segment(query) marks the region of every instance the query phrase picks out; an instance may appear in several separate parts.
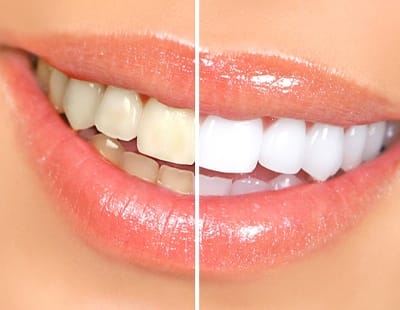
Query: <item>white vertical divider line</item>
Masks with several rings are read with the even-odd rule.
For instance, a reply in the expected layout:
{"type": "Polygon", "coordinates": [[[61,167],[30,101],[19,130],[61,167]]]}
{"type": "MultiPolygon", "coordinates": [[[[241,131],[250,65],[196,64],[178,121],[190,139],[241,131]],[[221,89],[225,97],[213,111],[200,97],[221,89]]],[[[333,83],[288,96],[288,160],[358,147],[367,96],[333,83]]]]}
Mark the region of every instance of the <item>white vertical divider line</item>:
{"type": "Polygon", "coordinates": [[[194,22],[194,32],[195,49],[194,47],[195,55],[194,63],[195,69],[194,93],[195,105],[195,189],[194,193],[195,205],[195,254],[194,258],[195,272],[194,270],[195,283],[194,287],[195,291],[195,310],[200,310],[200,215],[199,182],[199,149],[200,115],[200,0],[194,0],[195,9],[194,22]]]}

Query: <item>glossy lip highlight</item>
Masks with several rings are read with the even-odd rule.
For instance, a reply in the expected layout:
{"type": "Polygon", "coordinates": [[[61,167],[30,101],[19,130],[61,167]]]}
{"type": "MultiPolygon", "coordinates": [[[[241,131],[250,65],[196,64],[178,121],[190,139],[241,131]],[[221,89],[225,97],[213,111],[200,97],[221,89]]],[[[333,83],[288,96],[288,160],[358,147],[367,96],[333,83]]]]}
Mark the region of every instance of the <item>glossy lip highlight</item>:
{"type": "Polygon", "coordinates": [[[124,173],[100,156],[95,149],[82,139],[63,122],[39,87],[32,72],[28,58],[19,52],[2,49],[0,53],[0,71],[3,77],[4,94],[8,95],[15,107],[16,125],[22,141],[23,152],[28,153],[29,159],[39,173],[56,204],[84,240],[99,251],[130,262],[162,271],[190,274],[194,267],[194,196],[179,195],[124,173]]]}
{"type": "MultiPolygon", "coordinates": [[[[10,95],[18,109],[19,124],[28,140],[34,159],[51,191],[61,203],[63,210],[79,229],[83,237],[100,250],[142,265],[170,271],[187,272],[193,269],[193,228],[194,224],[193,198],[179,196],[150,184],[124,174],[103,159],[60,120],[38,88],[25,59],[15,53],[1,52],[0,63],[10,95]]],[[[321,247],[338,234],[346,230],[359,220],[374,199],[383,193],[400,164],[400,148],[399,144],[375,160],[343,175],[323,183],[317,183],[275,192],[251,194],[240,197],[201,197],[201,273],[212,275],[254,271],[288,261],[321,247]]],[[[279,116],[293,117],[297,115],[306,120],[332,120],[344,115],[342,110],[335,109],[335,104],[327,101],[337,92],[328,89],[341,89],[346,98],[367,99],[367,107],[357,108],[355,103],[347,108],[351,115],[338,122],[372,122],[379,118],[390,119],[399,114],[390,102],[328,72],[275,56],[245,54],[217,56],[219,60],[203,53],[203,59],[212,58],[201,76],[202,110],[211,114],[238,115],[248,118],[255,113],[255,107],[269,107],[279,116]],[[312,91],[304,86],[288,92],[269,90],[268,85],[260,92],[259,83],[243,78],[229,84],[229,77],[234,66],[236,76],[250,76],[240,72],[247,60],[253,70],[255,65],[275,64],[274,71],[277,76],[297,75],[312,80],[323,76],[328,84],[319,95],[325,94],[324,117],[317,105],[318,93],[309,101],[305,100],[312,91]],[[246,97],[257,99],[247,112],[243,109],[246,97]],[[225,102],[217,101],[242,92],[237,98],[239,105],[233,105],[234,97],[225,102]],[[283,103],[273,108],[280,97],[283,103]],[[375,103],[372,112],[367,109],[375,103]],[[219,94],[216,88],[222,85],[219,94]],[[378,110],[376,102],[382,104],[378,110]]],[[[129,67],[122,67],[123,77],[117,81],[119,87],[130,86],[152,96],[159,95],[167,100],[168,104],[174,100],[172,91],[164,86],[155,90],[154,78],[161,72],[152,70],[138,83],[140,72],[129,73],[129,67]],[[148,77],[153,83],[143,91],[148,77]],[[134,84],[124,79],[130,76],[136,80],[134,84]]],[[[88,79],[105,84],[111,80],[104,70],[113,61],[96,54],[95,60],[70,60],[69,69],[81,67],[75,77],[88,79]],[[101,68],[87,69],[84,65],[102,60],[101,68]]],[[[37,38],[26,41],[26,46],[21,47],[37,53],[48,60],[56,60],[60,65],[68,60],[70,56],[61,52],[58,38],[51,40],[53,48],[37,38]]],[[[173,65],[179,74],[166,84],[174,89],[192,75],[189,71],[177,69],[180,65],[173,65]]],[[[164,41],[158,46],[173,49],[173,55],[187,54],[192,49],[164,41]]],[[[141,41],[115,41],[122,45],[109,45],[108,53],[125,51],[126,45],[141,41]]],[[[188,107],[193,103],[186,94],[178,100],[178,106],[188,107]]],[[[83,41],[103,44],[108,38],[89,37],[83,41]]],[[[156,54],[150,54],[152,60],[145,63],[168,67],[168,63],[156,63],[156,54]]],[[[69,43],[78,47],[82,38],[69,37],[69,43]]],[[[142,36],[142,40],[161,40],[142,36]]],[[[111,76],[116,74],[118,68],[113,68],[111,76]]],[[[88,51],[96,47],[84,46],[88,51]]]]}
{"type": "Polygon", "coordinates": [[[317,65],[298,58],[275,54],[229,53],[202,52],[201,57],[201,85],[201,112],[205,114],[212,114],[231,119],[246,119],[257,118],[261,116],[285,117],[301,119],[311,122],[325,123],[341,126],[370,123],[382,120],[400,119],[400,112],[394,103],[385,98],[357,85],[355,82],[345,79],[337,72],[321,65],[317,65]]]}

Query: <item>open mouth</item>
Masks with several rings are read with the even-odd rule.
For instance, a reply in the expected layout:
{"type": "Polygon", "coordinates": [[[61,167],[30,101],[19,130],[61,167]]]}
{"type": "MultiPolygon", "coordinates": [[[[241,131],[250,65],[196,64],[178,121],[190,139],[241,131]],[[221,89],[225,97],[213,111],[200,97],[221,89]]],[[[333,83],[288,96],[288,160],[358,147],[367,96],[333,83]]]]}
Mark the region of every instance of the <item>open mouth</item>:
{"type": "MultiPolygon", "coordinates": [[[[383,192],[399,164],[397,140],[400,130],[397,114],[391,103],[321,68],[296,60],[273,56],[245,54],[225,55],[203,53],[201,71],[201,121],[199,142],[201,237],[201,271],[205,274],[234,273],[245,270],[257,270],[291,260],[318,248],[356,222],[379,193],[383,192]]],[[[192,47],[168,40],[149,36],[137,36],[130,38],[66,37],[22,40],[15,44],[39,56],[35,74],[31,69],[31,62],[19,52],[3,50],[0,64],[20,116],[19,124],[34,159],[55,198],[84,239],[100,250],[135,263],[164,270],[186,272],[194,268],[194,132],[192,47]]]]}

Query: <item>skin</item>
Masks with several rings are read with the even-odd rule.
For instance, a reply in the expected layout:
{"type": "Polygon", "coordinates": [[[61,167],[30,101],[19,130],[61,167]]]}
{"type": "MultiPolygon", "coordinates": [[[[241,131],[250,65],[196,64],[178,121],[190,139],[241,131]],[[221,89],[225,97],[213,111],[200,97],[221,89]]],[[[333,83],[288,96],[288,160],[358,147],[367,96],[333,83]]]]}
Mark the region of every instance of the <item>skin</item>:
{"type": "MultiPolygon", "coordinates": [[[[108,258],[86,246],[55,211],[54,204],[22,152],[16,136],[16,129],[11,117],[12,109],[2,88],[2,81],[0,76],[0,139],[2,146],[0,165],[0,179],[0,264],[3,268],[0,286],[0,305],[6,309],[61,309],[151,309],[193,309],[193,279],[149,271],[108,258]]],[[[344,75],[395,102],[400,110],[400,39],[400,24],[396,13],[400,11],[400,3],[396,1],[323,1],[314,0],[305,2],[295,0],[242,2],[201,0],[201,46],[215,50],[232,50],[266,52],[280,52],[308,59],[338,70],[344,75]]],[[[384,194],[377,199],[366,218],[356,227],[325,248],[298,261],[255,276],[238,275],[236,279],[201,279],[201,303],[203,309],[394,309],[400,308],[399,286],[400,228],[397,221],[400,216],[400,171],[396,171],[394,179],[389,180],[384,194]]],[[[1,0],[0,33],[7,30],[37,34],[53,31],[88,33],[146,31],[163,32],[188,42],[193,42],[193,2],[180,0],[162,1],[120,1],[118,6],[100,2],[63,1],[61,10],[59,2],[44,0],[28,3],[16,0],[11,3],[1,0]]],[[[0,41],[7,46],[7,38],[0,35],[0,41]]]]}

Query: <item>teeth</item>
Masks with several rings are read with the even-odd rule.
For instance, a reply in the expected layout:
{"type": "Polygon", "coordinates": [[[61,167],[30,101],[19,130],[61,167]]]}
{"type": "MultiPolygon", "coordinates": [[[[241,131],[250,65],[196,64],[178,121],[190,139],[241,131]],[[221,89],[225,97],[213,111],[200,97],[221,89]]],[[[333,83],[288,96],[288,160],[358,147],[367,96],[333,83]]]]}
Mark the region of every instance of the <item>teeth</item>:
{"type": "Polygon", "coordinates": [[[272,190],[278,190],[288,188],[290,187],[300,185],[305,183],[295,175],[287,175],[283,174],[276,177],[270,181],[270,186],[272,190]]]}
{"type": "Polygon", "coordinates": [[[49,98],[55,108],[59,113],[63,113],[64,112],[63,103],[63,98],[65,94],[66,88],[68,81],[68,77],[64,74],[56,69],[52,69],[50,74],[49,85],[49,98]]]}
{"type": "Polygon", "coordinates": [[[366,125],[362,125],[358,126],[353,126],[347,129],[344,136],[344,156],[342,166],[341,166],[344,171],[347,171],[356,167],[362,162],[362,158],[363,152],[367,138],[368,126],[366,125]]]}
{"type": "Polygon", "coordinates": [[[231,191],[232,184],[232,180],[226,178],[218,177],[211,177],[200,174],[199,179],[199,187],[200,195],[205,196],[222,196],[229,195],[231,191]]]}
{"type": "Polygon", "coordinates": [[[337,172],[342,164],[343,157],[344,132],[343,128],[335,126],[317,123],[308,131],[306,139],[305,156],[303,167],[303,169],[315,179],[319,181],[324,181],[337,172]]]}
{"type": "Polygon", "coordinates": [[[386,131],[384,141],[384,145],[385,147],[389,147],[394,144],[393,143],[397,141],[400,135],[400,123],[398,122],[389,121],[391,122],[387,122],[386,131]]]}
{"type": "Polygon", "coordinates": [[[138,148],[141,153],[163,160],[180,164],[190,165],[194,163],[194,114],[193,110],[187,109],[181,109],[169,107],[161,103],[154,99],[150,99],[145,105],[143,111],[141,120],[138,128],[137,141],[138,148]]]}
{"type": "Polygon", "coordinates": [[[109,86],[106,90],[97,110],[95,117],[95,124],[97,129],[110,137],[127,141],[131,140],[137,136],[137,130],[140,118],[142,113],[143,105],[137,93],[119,88],[109,86]]]}
{"type": "Polygon", "coordinates": [[[39,59],[37,65],[36,73],[37,75],[39,84],[42,90],[46,93],[48,93],[49,89],[49,83],[51,72],[51,68],[47,62],[42,59],[39,59]]]}
{"type": "Polygon", "coordinates": [[[154,160],[142,155],[136,153],[130,152],[124,152],[121,159],[120,168],[130,174],[138,177],[144,180],[154,183],[156,182],[158,173],[159,171],[159,167],[158,163],[154,160]]]}
{"type": "Polygon", "coordinates": [[[368,128],[367,140],[363,154],[363,159],[364,161],[368,161],[376,157],[379,153],[383,144],[385,133],[386,123],[384,122],[378,122],[369,125],[368,128]]]}
{"type": "Polygon", "coordinates": [[[162,165],[159,171],[157,182],[162,186],[167,188],[173,191],[183,194],[193,194],[194,182],[194,176],[193,172],[179,169],[164,165],[162,165]]]}
{"type": "Polygon", "coordinates": [[[98,151],[103,157],[107,159],[111,162],[117,165],[119,164],[122,155],[124,151],[124,149],[121,144],[117,141],[106,136],[102,134],[97,134],[90,138],[89,141],[98,151]]]}
{"type": "Polygon", "coordinates": [[[235,121],[229,120],[216,116],[208,116],[201,125],[200,130],[199,145],[200,143],[199,166],[201,167],[221,172],[242,173],[251,172],[256,167],[260,152],[262,136],[262,120],[258,119],[245,121],[235,121]]]}
{"type": "MultiPolygon", "coordinates": [[[[378,122],[368,125],[351,126],[345,130],[337,126],[317,123],[307,130],[305,121],[286,118],[280,118],[264,129],[262,118],[242,121],[230,120],[211,115],[201,117],[199,144],[199,166],[207,169],[225,173],[250,173],[255,169],[258,162],[266,168],[281,174],[267,182],[248,176],[238,180],[200,175],[200,195],[205,196],[237,195],[261,191],[277,190],[301,184],[306,182],[294,175],[302,169],[316,180],[323,181],[336,174],[341,167],[344,171],[352,170],[363,162],[375,158],[384,147],[390,147],[400,136],[400,122],[378,122]]],[[[88,130],[87,138],[100,154],[111,162],[119,166],[128,173],[183,194],[193,194],[194,174],[190,171],[179,169],[164,165],[160,168],[158,162],[148,157],[135,153],[125,151],[123,146],[116,140],[131,141],[137,137],[137,143],[124,144],[128,149],[132,146],[144,154],[161,160],[191,166],[194,162],[194,110],[169,107],[152,98],[143,104],[140,97],[136,92],[110,86],[105,90],[103,85],[68,78],[65,74],[50,66],[46,61],[39,58],[36,71],[39,84],[59,113],[64,113],[72,128],[76,130],[88,130]],[[94,125],[102,134],[93,135],[96,131],[94,125]]]]}
{"type": "Polygon", "coordinates": [[[95,83],[91,83],[74,79],[69,79],[65,93],[63,103],[66,116],[72,128],[78,130],[86,129],[94,125],[94,117],[102,96],[105,87],[95,83]]]}
{"type": "Polygon", "coordinates": [[[306,126],[304,121],[284,118],[282,118],[274,122],[264,133],[259,162],[263,166],[273,171],[281,173],[294,174],[298,172],[301,168],[303,163],[306,134],[306,126]]]}
{"type": "Polygon", "coordinates": [[[251,193],[270,190],[271,189],[270,185],[266,182],[259,180],[255,178],[245,178],[243,179],[237,180],[233,182],[232,188],[230,194],[233,195],[238,195],[251,193]]]}

